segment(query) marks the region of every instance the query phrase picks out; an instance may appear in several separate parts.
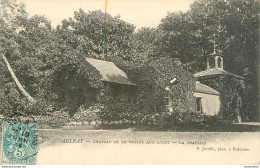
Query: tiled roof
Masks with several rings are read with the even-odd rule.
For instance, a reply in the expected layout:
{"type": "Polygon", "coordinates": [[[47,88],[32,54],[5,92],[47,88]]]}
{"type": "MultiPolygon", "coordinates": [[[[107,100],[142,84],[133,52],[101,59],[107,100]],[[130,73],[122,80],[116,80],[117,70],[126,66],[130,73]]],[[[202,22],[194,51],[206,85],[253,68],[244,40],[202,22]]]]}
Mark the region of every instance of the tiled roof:
{"type": "Polygon", "coordinates": [[[86,58],[87,63],[88,62],[96,68],[99,72],[102,78],[102,81],[110,82],[115,83],[127,85],[135,85],[133,86],[137,85],[135,84],[128,79],[127,75],[112,62],[100,60],[90,58],[86,58]]]}
{"type": "Polygon", "coordinates": [[[198,81],[196,81],[196,87],[195,85],[196,89],[196,92],[210,94],[218,95],[221,94],[217,91],[208,86],[203,84],[198,81]]]}
{"type": "Polygon", "coordinates": [[[244,78],[240,76],[226,71],[222,69],[212,68],[214,69],[208,69],[204,71],[199,72],[194,74],[195,77],[200,77],[204,76],[217,75],[221,74],[228,75],[241,79],[245,79],[244,78]]]}

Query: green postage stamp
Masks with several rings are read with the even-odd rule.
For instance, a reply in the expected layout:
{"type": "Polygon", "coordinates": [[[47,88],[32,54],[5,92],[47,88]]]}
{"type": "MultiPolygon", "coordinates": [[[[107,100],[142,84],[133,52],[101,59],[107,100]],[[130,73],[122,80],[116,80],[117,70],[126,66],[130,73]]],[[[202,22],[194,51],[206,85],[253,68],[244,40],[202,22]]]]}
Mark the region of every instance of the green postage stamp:
{"type": "Polygon", "coordinates": [[[37,133],[38,125],[34,123],[28,123],[16,122],[18,123],[4,121],[2,124],[2,152],[1,163],[4,164],[17,164],[28,165],[35,164],[36,160],[37,146],[37,133]]]}

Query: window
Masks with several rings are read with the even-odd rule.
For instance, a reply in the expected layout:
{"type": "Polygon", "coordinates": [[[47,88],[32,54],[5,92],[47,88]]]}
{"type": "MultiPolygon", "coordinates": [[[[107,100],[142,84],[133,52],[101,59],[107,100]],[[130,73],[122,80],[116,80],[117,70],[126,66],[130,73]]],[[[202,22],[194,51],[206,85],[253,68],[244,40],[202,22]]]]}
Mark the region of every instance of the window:
{"type": "Polygon", "coordinates": [[[240,109],[242,108],[242,99],[239,95],[239,97],[237,97],[237,108],[240,109]]]}
{"type": "Polygon", "coordinates": [[[165,97],[167,105],[166,106],[166,110],[170,112],[173,112],[173,108],[172,103],[173,99],[170,93],[171,92],[168,92],[166,97],[165,97]]]}
{"type": "Polygon", "coordinates": [[[137,97],[135,95],[132,95],[128,96],[128,103],[133,105],[136,104],[137,104],[137,97]]]}
{"type": "Polygon", "coordinates": [[[222,62],[222,58],[220,57],[219,56],[217,60],[218,62],[218,68],[223,68],[222,62]]]}
{"type": "Polygon", "coordinates": [[[215,58],[214,57],[210,57],[209,60],[209,66],[210,68],[214,68],[215,66],[215,58]]]}
{"type": "Polygon", "coordinates": [[[111,85],[111,90],[113,99],[114,98],[118,98],[118,97],[122,91],[122,89],[120,85],[111,85]]]}
{"type": "Polygon", "coordinates": [[[201,97],[196,97],[196,108],[197,112],[202,112],[202,104],[201,97]]]}

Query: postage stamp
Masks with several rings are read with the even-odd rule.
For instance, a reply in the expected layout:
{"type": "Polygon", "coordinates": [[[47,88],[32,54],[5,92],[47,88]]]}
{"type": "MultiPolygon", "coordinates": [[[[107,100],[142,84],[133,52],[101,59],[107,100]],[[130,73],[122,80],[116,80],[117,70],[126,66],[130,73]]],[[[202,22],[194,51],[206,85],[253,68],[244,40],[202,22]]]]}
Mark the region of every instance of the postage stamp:
{"type": "Polygon", "coordinates": [[[28,165],[35,164],[36,160],[37,148],[37,135],[38,125],[35,123],[28,123],[16,122],[18,123],[4,121],[2,124],[2,154],[1,163],[8,164],[19,164],[28,165]]]}

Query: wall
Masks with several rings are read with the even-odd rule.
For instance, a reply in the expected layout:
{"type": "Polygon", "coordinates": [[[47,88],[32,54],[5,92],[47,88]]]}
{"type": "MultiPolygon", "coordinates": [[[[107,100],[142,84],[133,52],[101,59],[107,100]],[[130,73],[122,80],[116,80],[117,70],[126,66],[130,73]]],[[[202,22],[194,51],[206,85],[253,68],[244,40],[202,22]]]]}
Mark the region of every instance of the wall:
{"type": "Polygon", "coordinates": [[[220,116],[221,115],[220,110],[221,105],[219,96],[218,95],[214,95],[202,93],[195,92],[194,95],[196,97],[201,97],[202,105],[202,109],[203,113],[205,113],[207,115],[212,116],[216,115],[220,116]]]}
{"type": "Polygon", "coordinates": [[[137,107],[141,113],[146,114],[164,113],[166,110],[166,106],[168,102],[165,98],[167,94],[166,89],[165,91],[166,86],[169,86],[171,90],[170,94],[172,98],[173,113],[175,112],[182,113],[195,112],[195,103],[193,94],[195,90],[195,77],[178,62],[176,60],[175,62],[169,58],[161,58],[156,60],[152,61],[141,67],[121,67],[127,74],[131,81],[137,84],[137,96],[138,102],[137,107]],[[178,82],[176,85],[170,86],[169,81],[174,78],[176,78],[178,82]]]}
{"type": "Polygon", "coordinates": [[[229,75],[212,75],[210,76],[200,77],[199,80],[202,83],[220,92],[220,96],[221,106],[222,117],[227,120],[229,120],[233,122],[236,122],[237,118],[236,110],[237,104],[236,105],[237,100],[237,96],[240,96],[242,99],[242,109],[240,110],[240,114],[243,122],[248,121],[256,121],[256,115],[258,116],[255,109],[256,105],[256,100],[254,96],[255,94],[254,92],[255,90],[253,85],[251,81],[238,79],[229,75]]]}

